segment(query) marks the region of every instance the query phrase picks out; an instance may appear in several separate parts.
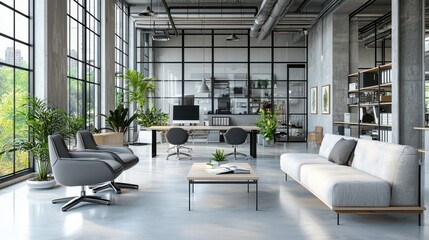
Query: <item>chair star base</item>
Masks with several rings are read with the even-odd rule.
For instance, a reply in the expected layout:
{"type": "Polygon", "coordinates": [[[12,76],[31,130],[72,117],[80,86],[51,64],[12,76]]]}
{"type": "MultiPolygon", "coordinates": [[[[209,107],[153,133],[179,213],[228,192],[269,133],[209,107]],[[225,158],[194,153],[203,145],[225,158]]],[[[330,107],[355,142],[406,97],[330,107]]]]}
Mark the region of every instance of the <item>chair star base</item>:
{"type": "Polygon", "coordinates": [[[81,196],[69,197],[61,198],[52,200],[52,203],[55,204],[60,203],[67,202],[64,206],[63,204],[62,210],[63,212],[67,211],[71,208],[82,202],[86,202],[93,203],[97,204],[110,205],[110,200],[106,199],[101,198],[103,197],[97,196],[86,196],[86,194],[83,186],[82,185],[81,196]]]}

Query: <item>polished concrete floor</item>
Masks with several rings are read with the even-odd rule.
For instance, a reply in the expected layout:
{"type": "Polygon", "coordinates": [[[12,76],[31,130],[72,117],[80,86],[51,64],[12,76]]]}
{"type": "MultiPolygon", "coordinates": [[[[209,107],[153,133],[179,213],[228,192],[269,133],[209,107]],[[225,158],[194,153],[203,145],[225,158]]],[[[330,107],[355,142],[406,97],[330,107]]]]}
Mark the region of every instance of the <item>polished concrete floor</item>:
{"type": "MultiPolygon", "coordinates": [[[[217,148],[231,150],[229,145],[196,143],[193,147],[193,160],[165,160],[167,144],[161,144],[158,149],[159,156],[151,159],[150,146],[131,146],[140,158],[139,164],[121,175],[117,180],[140,184],[140,190],[130,190],[124,189],[122,194],[117,195],[110,191],[96,194],[113,200],[110,206],[87,204],[81,204],[67,212],[61,212],[61,205],[50,204],[52,199],[79,194],[81,188],[58,186],[49,190],[28,190],[25,181],[0,190],[0,239],[155,239],[159,240],[168,239],[429,239],[429,220],[426,213],[424,226],[417,226],[417,215],[340,215],[340,226],[336,226],[336,214],[328,209],[325,205],[293,180],[285,182],[283,173],[279,168],[279,157],[284,152],[316,152],[318,148],[304,143],[278,144],[274,147],[258,147],[258,158],[248,161],[260,176],[259,199],[259,211],[255,211],[255,192],[253,187],[249,194],[245,185],[196,185],[195,192],[192,198],[192,211],[188,211],[188,187],[186,176],[193,162],[207,162],[212,152],[217,148]]],[[[428,206],[429,191],[425,188],[426,206],[428,206]]],[[[248,152],[248,148],[243,147],[241,151],[248,152]]],[[[426,170],[426,183],[429,178],[426,170]]]]}

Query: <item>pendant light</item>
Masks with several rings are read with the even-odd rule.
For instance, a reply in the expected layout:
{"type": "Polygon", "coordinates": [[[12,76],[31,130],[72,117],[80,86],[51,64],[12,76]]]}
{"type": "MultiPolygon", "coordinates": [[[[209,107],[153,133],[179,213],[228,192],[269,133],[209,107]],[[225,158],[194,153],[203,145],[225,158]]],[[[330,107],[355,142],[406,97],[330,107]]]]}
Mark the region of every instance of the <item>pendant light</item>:
{"type": "Polygon", "coordinates": [[[241,39],[233,33],[225,39],[227,40],[225,41],[238,41],[241,39]]]}
{"type": "MultiPolygon", "coordinates": [[[[202,82],[201,85],[198,90],[197,93],[210,93],[210,90],[207,84],[206,85],[205,72],[205,50],[206,52],[205,45],[205,31],[204,33],[202,29],[201,32],[201,33],[203,37],[203,72],[202,82]]],[[[202,26],[204,26],[205,21],[204,23],[205,13],[202,22],[202,26]]]]}
{"type": "Polygon", "coordinates": [[[137,15],[142,16],[155,16],[156,14],[152,9],[152,0],[150,2],[150,6],[147,6],[147,8],[137,15]]]}

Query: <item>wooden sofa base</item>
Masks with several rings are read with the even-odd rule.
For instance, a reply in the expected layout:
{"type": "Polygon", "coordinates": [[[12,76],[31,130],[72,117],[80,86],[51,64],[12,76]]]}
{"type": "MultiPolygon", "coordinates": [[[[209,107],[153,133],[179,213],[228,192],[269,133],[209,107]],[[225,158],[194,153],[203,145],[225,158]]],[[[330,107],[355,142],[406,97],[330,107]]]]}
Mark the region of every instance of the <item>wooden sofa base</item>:
{"type": "MultiPolygon", "coordinates": [[[[333,211],[337,213],[337,225],[339,225],[339,214],[418,214],[418,225],[421,226],[421,220],[422,216],[421,215],[426,209],[425,207],[413,206],[378,207],[333,207],[323,201],[314,193],[306,186],[299,181],[290,176],[289,176],[310,192],[329,208],[333,211]]],[[[288,181],[288,176],[289,175],[285,174],[285,180],[288,181]]]]}

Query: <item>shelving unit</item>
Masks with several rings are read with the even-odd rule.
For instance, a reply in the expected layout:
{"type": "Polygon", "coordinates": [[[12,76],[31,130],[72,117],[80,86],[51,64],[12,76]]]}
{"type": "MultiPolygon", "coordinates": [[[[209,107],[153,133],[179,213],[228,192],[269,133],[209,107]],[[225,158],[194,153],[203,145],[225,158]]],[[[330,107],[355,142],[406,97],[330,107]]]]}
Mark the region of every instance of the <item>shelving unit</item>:
{"type": "Polygon", "coordinates": [[[381,66],[350,74],[348,78],[349,87],[347,104],[348,103],[349,112],[345,114],[344,121],[338,121],[334,122],[335,125],[344,126],[344,135],[362,138],[368,138],[387,142],[391,142],[392,138],[392,116],[391,112],[392,108],[391,90],[392,86],[390,75],[391,69],[391,64],[381,66]]]}

